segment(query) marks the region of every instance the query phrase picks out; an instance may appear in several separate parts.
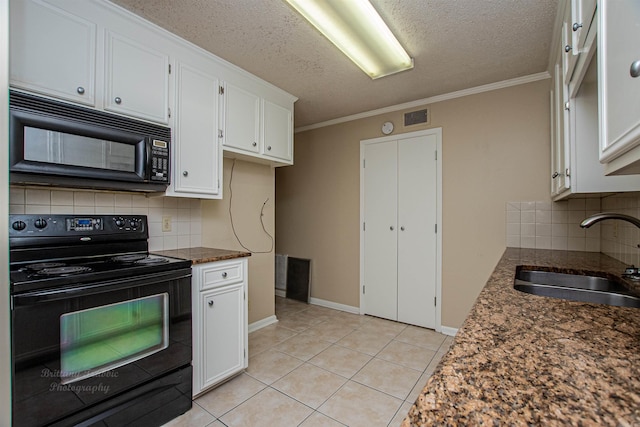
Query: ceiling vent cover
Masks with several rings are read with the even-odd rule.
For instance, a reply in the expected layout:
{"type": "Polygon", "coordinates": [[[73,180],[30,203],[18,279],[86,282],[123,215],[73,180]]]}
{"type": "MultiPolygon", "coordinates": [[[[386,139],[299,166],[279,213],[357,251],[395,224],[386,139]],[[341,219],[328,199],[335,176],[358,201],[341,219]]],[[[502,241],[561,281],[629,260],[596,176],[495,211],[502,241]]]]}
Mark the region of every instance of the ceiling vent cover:
{"type": "Polygon", "coordinates": [[[429,123],[428,109],[417,110],[419,111],[408,112],[404,114],[404,126],[408,126],[412,125],[429,123]]]}

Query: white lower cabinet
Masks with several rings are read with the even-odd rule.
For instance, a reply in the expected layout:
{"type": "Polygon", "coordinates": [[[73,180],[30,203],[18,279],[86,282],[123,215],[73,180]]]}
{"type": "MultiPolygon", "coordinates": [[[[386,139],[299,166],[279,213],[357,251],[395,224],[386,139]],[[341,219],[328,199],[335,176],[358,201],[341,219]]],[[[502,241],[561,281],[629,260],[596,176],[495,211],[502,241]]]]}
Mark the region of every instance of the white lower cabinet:
{"type": "Polygon", "coordinates": [[[247,285],[247,258],[193,265],[193,305],[193,397],[239,373],[248,366],[248,333],[246,293],[247,285]]]}

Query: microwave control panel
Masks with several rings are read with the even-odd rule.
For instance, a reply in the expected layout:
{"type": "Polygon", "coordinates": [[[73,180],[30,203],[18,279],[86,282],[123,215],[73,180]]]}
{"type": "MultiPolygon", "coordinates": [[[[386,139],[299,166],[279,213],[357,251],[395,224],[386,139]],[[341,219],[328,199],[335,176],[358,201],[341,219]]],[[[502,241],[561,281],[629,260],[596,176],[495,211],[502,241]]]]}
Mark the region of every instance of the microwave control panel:
{"type": "Polygon", "coordinates": [[[169,183],[169,143],[166,141],[153,139],[151,145],[151,163],[150,180],[153,181],[164,182],[169,183]]]}

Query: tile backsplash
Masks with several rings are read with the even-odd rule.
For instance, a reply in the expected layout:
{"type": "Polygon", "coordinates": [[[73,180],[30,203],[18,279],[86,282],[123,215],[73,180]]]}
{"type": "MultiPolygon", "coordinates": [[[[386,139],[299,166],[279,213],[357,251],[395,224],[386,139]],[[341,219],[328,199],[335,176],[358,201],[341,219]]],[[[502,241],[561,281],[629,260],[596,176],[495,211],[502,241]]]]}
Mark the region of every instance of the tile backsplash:
{"type": "Polygon", "coordinates": [[[10,190],[10,201],[9,210],[11,214],[100,214],[147,215],[149,226],[149,249],[152,251],[201,246],[202,220],[201,203],[200,199],[193,199],[169,197],[147,197],[142,194],[107,192],[79,191],[56,189],[46,189],[12,186],[10,190]],[[162,223],[163,217],[171,217],[171,231],[162,232],[162,223]]]}
{"type": "Polygon", "coordinates": [[[640,218],[640,193],[622,193],[595,198],[572,199],[558,202],[507,202],[506,207],[506,242],[508,247],[514,247],[548,249],[562,249],[601,252],[630,265],[640,266],[640,229],[627,222],[618,220],[608,220],[602,221],[585,230],[578,226],[584,218],[599,212],[616,212],[640,218]]]}
{"type": "Polygon", "coordinates": [[[601,198],[589,198],[585,199],[572,199],[558,202],[530,201],[506,202],[506,231],[507,247],[588,251],[599,252],[601,247],[600,230],[600,224],[595,225],[588,229],[583,229],[579,225],[582,220],[591,215],[601,211],[601,198]]]}
{"type": "MultiPolygon", "coordinates": [[[[640,229],[628,222],[617,220],[606,220],[599,223],[601,226],[601,251],[606,254],[620,260],[625,263],[631,265],[640,266],[640,229]]],[[[636,218],[640,218],[640,193],[625,193],[602,198],[602,211],[620,213],[632,216],[636,218]]]]}

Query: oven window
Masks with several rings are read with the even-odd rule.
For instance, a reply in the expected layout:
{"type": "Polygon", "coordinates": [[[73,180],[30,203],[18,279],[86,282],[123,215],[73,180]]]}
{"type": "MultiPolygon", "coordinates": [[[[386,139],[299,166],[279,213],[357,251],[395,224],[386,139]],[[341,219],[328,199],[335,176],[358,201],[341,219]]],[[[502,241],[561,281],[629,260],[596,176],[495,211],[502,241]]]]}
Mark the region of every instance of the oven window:
{"type": "Polygon", "coordinates": [[[32,161],[121,171],[135,172],[135,145],[93,138],[89,137],[25,126],[24,131],[24,159],[32,161]]]}
{"type": "Polygon", "coordinates": [[[151,296],[60,315],[60,358],[61,362],[60,377],[63,385],[99,374],[142,358],[164,349],[168,346],[168,293],[151,296]]]}

